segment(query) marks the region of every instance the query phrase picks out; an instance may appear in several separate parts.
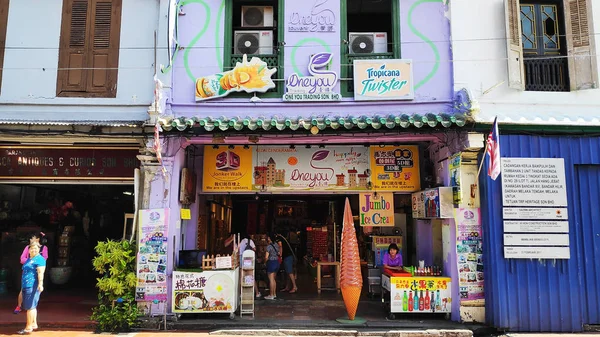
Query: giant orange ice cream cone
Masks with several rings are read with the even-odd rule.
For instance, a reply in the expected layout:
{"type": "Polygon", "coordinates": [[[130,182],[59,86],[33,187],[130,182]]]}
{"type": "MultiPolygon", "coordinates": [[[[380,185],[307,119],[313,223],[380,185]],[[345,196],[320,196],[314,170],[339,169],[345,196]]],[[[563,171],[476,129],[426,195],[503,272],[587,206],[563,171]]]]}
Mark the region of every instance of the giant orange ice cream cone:
{"type": "Polygon", "coordinates": [[[360,260],[358,245],[353,219],[348,198],[346,198],[343,221],[343,226],[341,244],[341,266],[340,285],[345,306],[350,320],[354,320],[358,305],[362,287],[362,280],[360,260]]]}

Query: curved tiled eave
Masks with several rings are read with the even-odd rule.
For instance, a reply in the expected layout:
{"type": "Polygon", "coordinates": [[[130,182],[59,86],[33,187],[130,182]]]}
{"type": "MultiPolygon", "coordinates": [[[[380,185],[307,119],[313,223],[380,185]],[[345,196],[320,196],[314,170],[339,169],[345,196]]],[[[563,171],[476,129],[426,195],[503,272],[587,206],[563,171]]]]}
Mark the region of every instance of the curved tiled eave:
{"type": "Polygon", "coordinates": [[[321,130],[330,129],[334,130],[339,129],[349,130],[354,129],[380,129],[436,127],[440,125],[447,128],[454,125],[460,127],[464,126],[467,122],[468,118],[466,114],[428,113],[426,114],[415,114],[356,116],[297,117],[293,118],[276,116],[268,117],[180,117],[176,118],[170,117],[158,119],[162,128],[166,131],[176,130],[181,131],[194,128],[202,128],[206,131],[227,131],[231,130],[240,131],[248,130],[252,131],[261,130],[277,130],[281,131],[288,130],[294,131],[299,130],[310,130],[313,126],[321,130]]]}

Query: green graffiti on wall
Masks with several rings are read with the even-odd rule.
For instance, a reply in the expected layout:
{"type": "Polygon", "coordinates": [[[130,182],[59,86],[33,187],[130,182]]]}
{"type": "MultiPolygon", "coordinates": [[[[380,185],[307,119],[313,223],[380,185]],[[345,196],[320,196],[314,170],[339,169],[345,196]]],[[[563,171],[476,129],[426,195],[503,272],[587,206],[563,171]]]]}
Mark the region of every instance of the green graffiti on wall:
{"type": "Polygon", "coordinates": [[[193,73],[189,65],[189,57],[190,51],[194,48],[195,44],[199,41],[206,32],[209,26],[211,13],[210,8],[203,0],[185,0],[180,3],[180,7],[189,4],[199,4],[203,6],[205,10],[205,15],[206,19],[202,28],[200,32],[191,40],[189,44],[185,49],[183,57],[184,66],[187,74],[190,79],[195,82],[196,78],[193,73]]]}
{"type": "Polygon", "coordinates": [[[442,0],[417,0],[410,8],[408,14],[408,25],[412,33],[418,37],[428,45],[432,50],[434,54],[435,58],[434,66],[430,72],[414,86],[415,91],[416,90],[423,85],[429,81],[437,72],[439,67],[440,59],[440,55],[438,50],[435,44],[426,36],[416,29],[413,23],[413,13],[416,8],[420,5],[424,3],[429,3],[433,2],[438,3],[442,3],[442,0]]]}

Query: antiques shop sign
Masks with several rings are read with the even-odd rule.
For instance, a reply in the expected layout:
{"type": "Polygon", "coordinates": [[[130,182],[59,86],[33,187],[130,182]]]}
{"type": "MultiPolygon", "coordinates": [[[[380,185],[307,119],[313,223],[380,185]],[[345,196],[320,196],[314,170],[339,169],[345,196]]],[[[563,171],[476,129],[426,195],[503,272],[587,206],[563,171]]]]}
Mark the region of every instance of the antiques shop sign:
{"type": "Polygon", "coordinates": [[[65,180],[106,179],[133,180],[135,168],[140,167],[136,156],[139,152],[137,148],[118,148],[114,147],[108,148],[68,147],[60,148],[48,146],[24,147],[2,146],[0,150],[0,179],[32,179],[65,180]]]}

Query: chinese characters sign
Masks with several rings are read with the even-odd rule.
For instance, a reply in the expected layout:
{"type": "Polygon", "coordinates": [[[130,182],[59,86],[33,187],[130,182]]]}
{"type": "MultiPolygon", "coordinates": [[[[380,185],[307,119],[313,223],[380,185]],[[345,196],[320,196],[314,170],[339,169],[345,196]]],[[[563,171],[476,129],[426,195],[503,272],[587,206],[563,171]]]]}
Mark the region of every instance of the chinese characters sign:
{"type": "Polygon", "coordinates": [[[43,146],[35,147],[22,147],[2,146],[0,150],[0,178],[11,179],[26,179],[73,180],[107,179],[116,180],[133,180],[135,168],[139,167],[139,162],[135,156],[140,153],[137,148],[118,148],[54,147],[43,146]]]}
{"type": "MultiPolygon", "coordinates": [[[[390,290],[391,312],[398,313],[447,313],[451,312],[451,279],[442,277],[391,277],[390,281],[390,290]]],[[[384,278],[390,277],[384,274],[384,278]]]]}
{"type": "Polygon", "coordinates": [[[252,160],[253,152],[251,148],[246,149],[240,146],[230,149],[225,146],[215,147],[209,146],[205,146],[204,151],[203,182],[203,191],[208,192],[214,192],[237,191],[241,192],[252,190],[252,177],[253,173],[252,160]]]}
{"type": "Polygon", "coordinates": [[[414,98],[412,67],[412,61],[395,59],[393,60],[354,60],[354,96],[355,100],[410,100],[414,98]]]}
{"type": "Polygon", "coordinates": [[[166,275],[167,261],[168,214],[170,209],[150,209],[139,211],[139,232],[137,268],[137,276],[136,301],[151,301],[156,300],[163,301],[167,301],[167,279],[166,275]]]}
{"type": "Polygon", "coordinates": [[[371,169],[373,177],[373,188],[376,190],[384,190],[401,192],[412,192],[420,190],[420,182],[419,155],[418,146],[410,145],[405,146],[370,146],[371,169]]]}
{"type": "Polygon", "coordinates": [[[219,271],[191,272],[177,271],[173,271],[173,292],[172,311],[183,313],[203,312],[222,313],[235,311],[237,307],[236,299],[238,282],[237,281],[238,275],[237,270],[219,271]]]}

